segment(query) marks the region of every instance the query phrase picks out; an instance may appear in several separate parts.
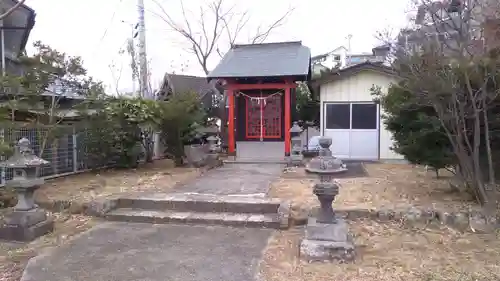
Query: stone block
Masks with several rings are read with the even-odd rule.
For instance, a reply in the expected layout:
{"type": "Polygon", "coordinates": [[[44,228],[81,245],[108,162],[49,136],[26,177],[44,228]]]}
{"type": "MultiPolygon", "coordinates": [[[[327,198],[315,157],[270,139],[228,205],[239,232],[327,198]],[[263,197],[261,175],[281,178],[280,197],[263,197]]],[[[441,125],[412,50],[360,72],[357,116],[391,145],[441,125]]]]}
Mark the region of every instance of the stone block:
{"type": "Polygon", "coordinates": [[[454,214],[453,219],[453,226],[462,231],[467,230],[469,227],[469,218],[467,213],[458,212],[454,214]]]}
{"type": "Polygon", "coordinates": [[[249,227],[260,227],[267,228],[280,229],[281,225],[278,219],[278,215],[260,214],[254,214],[249,216],[246,222],[246,226],[249,227]]]}
{"type": "Polygon", "coordinates": [[[223,219],[223,215],[219,213],[199,213],[193,212],[190,216],[186,218],[187,222],[191,223],[212,224],[216,224],[220,223],[223,219]]]}
{"type": "Polygon", "coordinates": [[[119,200],[115,199],[108,199],[110,200],[102,199],[98,199],[100,200],[91,201],[88,205],[85,211],[85,214],[91,216],[101,217],[118,206],[119,200]]]}
{"type": "Polygon", "coordinates": [[[355,252],[354,245],[350,242],[323,241],[313,240],[304,239],[300,245],[300,257],[305,260],[310,262],[321,261],[337,261],[341,263],[345,263],[353,261],[355,257],[355,252]]]}
{"type": "Polygon", "coordinates": [[[0,226],[0,239],[3,240],[17,241],[28,242],[53,231],[54,225],[53,221],[46,216],[45,210],[37,209],[26,211],[14,211],[11,213],[6,215],[3,222],[0,226]]]}
{"type": "Polygon", "coordinates": [[[453,224],[453,216],[451,213],[444,211],[438,210],[436,216],[437,218],[440,223],[444,225],[448,225],[453,224]]]}
{"type": "Polygon", "coordinates": [[[471,231],[478,233],[490,233],[494,231],[495,227],[494,225],[488,223],[487,219],[483,214],[479,213],[471,213],[469,217],[469,226],[471,231]]]}
{"type": "Polygon", "coordinates": [[[309,218],[308,221],[305,238],[310,240],[331,241],[345,241],[349,240],[349,235],[347,223],[342,219],[337,219],[336,223],[329,224],[325,223],[319,223],[316,218],[309,218]]]}
{"type": "Polygon", "coordinates": [[[346,218],[349,219],[353,220],[358,219],[362,219],[366,218],[366,219],[370,218],[372,214],[371,214],[370,210],[364,209],[351,209],[349,210],[345,210],[346,212],[346,218]]]}
{"type": "Polygon", "coordinates": [[[351,235],[349,233],[348,226],[343,219],[337,219],[337,222],[332,224],[318,223],[315,218],[309,218],[305,238],[301,243],[300,248],[300,257],[308,261],[328,261],[349,262],[354,260],[355,254],[355,250],[351,235]]]}
{"type": "Polygon", "coordinates": [[[5,225],[18,225],[22,227],[29,227],[37,224],[47,219],[47,216],[44,210],[40,209],[34,209],[27,211],[13,211],[5,216],[4,221],[5,225]]]}
{"type": "Polygon", "coordinates": [[[285,201],[280,204],[278,208],[278,217],[280,225],[280,229],[288,229],[290,225],[291,207],[291,202],[287,201],[285,201]]]}
{"type": "Polygon", "coordinates": [[[248,219],[250,216],[249,214],[224,214],[222,223],[223,225],[232,226],[245,226],[248,219]]]}
{"type": "Polygon", "coordinates": [[[381,221],[388,221],[393,220],[395,216],[395,212],[391,210],[387,209],[382,209],[377,211],[377,218],[381,221]]]}

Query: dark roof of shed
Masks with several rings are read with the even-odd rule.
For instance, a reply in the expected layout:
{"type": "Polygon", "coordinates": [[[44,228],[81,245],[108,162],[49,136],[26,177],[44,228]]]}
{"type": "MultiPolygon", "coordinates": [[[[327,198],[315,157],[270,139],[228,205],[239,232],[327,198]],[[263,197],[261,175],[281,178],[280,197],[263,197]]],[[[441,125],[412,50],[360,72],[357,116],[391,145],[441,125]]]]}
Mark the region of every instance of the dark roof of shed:
{"type": "Polygon", "coordinates": [[[163,85],[171,88],[173,93],[181,93],[194,92],[202,95],[212,89],[211,83],[207,81],[206,77],[193,76],[187,75],[171,74],[167,73],[164,78],[167,83],[163,85]]]}
{"type": "Polygon", "coordinates": [[[255,77],[303,76],[308,76],[310,73],[310,66],[311,54],[309,48],[302,45],[300,41],[292,42],[267,43],[259,44],[235,45],[232,47],[213,71],[209,73],[208,78],[232,78],[255,77]]]}

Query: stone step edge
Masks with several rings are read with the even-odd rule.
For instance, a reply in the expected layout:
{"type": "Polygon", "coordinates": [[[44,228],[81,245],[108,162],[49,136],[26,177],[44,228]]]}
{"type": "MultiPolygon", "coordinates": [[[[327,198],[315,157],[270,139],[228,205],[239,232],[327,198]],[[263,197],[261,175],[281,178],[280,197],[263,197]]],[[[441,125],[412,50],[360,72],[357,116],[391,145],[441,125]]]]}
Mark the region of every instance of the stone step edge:
{"type": "Polygon", "coordinates": [[[278,229],[287,229],[289,224],[283,224],[278,214],[253,214],[231,213],[214,213],[192,212],[160,211],[146,211],[138,209],[124,208],[119,208],[109,212],[104,216],[107,220],[116,221],[122,221],[142,223],[151,223],[156,224],[175,223],[202,224],[247,227],[258,227],[278,229]]]}
{"type": "Polygon", "coordinates": [[[285,160],[277,160],[272,159],[268,160],[261,160],[241,159],[239,159],[234,160],[223,160],[223,163],[226,164],[287,164],[287,161],[285,160]]]}
{"type": "Polygon", "coordinates": [[[247,197],[225,196],[214,196],[195,194],[178,194],[176,195],[170,195],[163,197],[156,196],[152,197],[145,196],[139,197],[123,197],[117,198],[117,208],[132,208],[148,210],[169,210],[186,211],[209,212],[224,212],[247,213],[276,213],[282,203],[282,200],[263,198],[247,197]]]}
{"type": "MultiPolygon", "coordinates": [[[[488,217],[481,213],[476,211],[472,212],[468,211],[455,212],[423,208],[414,207],[400,210],[388,209],[335,209],[336,213],[341,217],[351,220],[360,219],[373,219],[381,221],[401,221],[403,220],[413,222],[436,222],[453,227],[464,227],[466,224],[468,228],[472,227],[476,228],[482,225],[489,225],[496,229],[500,229],[500,216],[492,217],[488,217]]],[[[98,217],[103,217],[107,213],[117,208],[118,199],[101,199],[83,203],[66,200],[58,200],[48,201],[36,200],[36,204],[43,208],[52,212],[60,212],[67,211],[72,214],[81,214],[98,217]]],[[[291,217],[290,212],[291,206],[289,201],[283,201],[279,207],[278,212],[282,221],[287,221],[281,223],[293,226],[298,226],[307,224],[307,218],[295,218],[291,217]]]]}
{"type": "MultiPolygon", "coordinates": [[[[424,223],[437,222],[441,224],[453,227],[474,229],[483,228],[490,226],[494,229],[500,229],[500,215],[494,216],[485,216],[482,212],[474,211],[456,211],[454,212],[425,208],[410,207],[405,209],[334,209],[336,216],[349,220],[364,219],[372,219],[380,221],[402,221],[412,223],[424,223]]],[[[306,225],[308,218],[295,218],[291,217],[290,225],[295,226],[306,225]]]]}
{"type": "MultiPolygon", "coordinates": [[[[81,214],[96,217],[104,217],[111,211],[118,209],[118,198],[111,199],[109,198],[100,198],[93,201],[83,203],[74,201],[64,200],[59,200],[47,201],[37,200],[35,204],[42,208],[52,212],[62,212],[66,211],[72,214],[81,214]]],[[[291,201],[279,201],[281,202],[276,213],[282,226],[288,228],[290,220],[291,201]]]]}
{"type": "Polygon", "coordinates": [[[199,193],[158,193],[150,196],[144,195],[133,195],[115,197],[114,199],[123,200],[145,200],[162,202],[163,201],[168,202],[166,201],[176,202],[174,201],[183,202],[203,202],[226,203],[232,203],[239,204],[243,203],[248,204],[273,204],[278,205],[284,201],[282,199],[276,198],[257,197],[249,195],[222,195],[199,193]]]}

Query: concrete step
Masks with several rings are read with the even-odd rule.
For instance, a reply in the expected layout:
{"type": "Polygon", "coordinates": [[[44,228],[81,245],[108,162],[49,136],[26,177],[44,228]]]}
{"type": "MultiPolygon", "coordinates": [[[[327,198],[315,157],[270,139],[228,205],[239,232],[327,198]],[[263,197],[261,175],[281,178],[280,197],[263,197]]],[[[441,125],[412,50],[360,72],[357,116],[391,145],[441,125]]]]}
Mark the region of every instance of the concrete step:
{"type": "Polygon", "coordinates": [[[205,194],[189,194],[182,193],[178,194],[157,194],[150,196],[144,196],[125,198],[119,198],[116,208],[125,208],[162,211],[193,212],[208,213],[227,213],[276,214],[282,202],[276,199],[225,195],[225,196],[205,194]]]}
{"type": "Polygon", "coordinates": [[[268,228],[279,229],[285,227],[281,223],[280,217],[277,213],[271,214],[234,213],[226,212],[221,212],[217,213],[211,212],[188,212],[167,210],[163,211],[155,210],[146,210],[131,208],[118,208],[106,214],[106,219],[114,221],[119,221],[143,223],[153,223],[157,224],[178,223],[217,225],[222,225],[240,227],[249,227],[268,228]]]}
{"type": "Polygon", "coordinates": [[[265,159],[259,158],[243,158],[239,157],[235,159],[234,160],[230,159],[223,160],[223,163],[232,164],[287,164],[287,163],[286,159],[280,158],[271,158],[265,159]]]}

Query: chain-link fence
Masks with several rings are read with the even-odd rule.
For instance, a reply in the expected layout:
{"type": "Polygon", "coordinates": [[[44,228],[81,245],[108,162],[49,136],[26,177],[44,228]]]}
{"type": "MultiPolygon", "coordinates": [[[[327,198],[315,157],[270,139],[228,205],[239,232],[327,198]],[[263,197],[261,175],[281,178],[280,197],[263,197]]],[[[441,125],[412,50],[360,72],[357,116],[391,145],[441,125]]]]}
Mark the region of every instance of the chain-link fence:
{"type": "MultiPolygon", "coordinates": [[[[40,172],[40,176],[47,179],[48,178],[73,174],[99,167],[92,167],[91,161],[87,156],[85,145],[86,131],[76,132],[73,126],[59,126],[56,131],[52,128],[48,129],[40,128],[10,128],[0,129],[0,139],[12,146],[16,144],[19,139],[24,138],[29,139],[32,148],[35,154],[50,162],[51,163],[41,168],[40,172]]],[[[13,175],[12,169],[7,169],[1,168],[0,187],[4,186],[6,181],[12,179],[13,175]]],[[[0,161],[6,160],[2,156],[0,161]]]]}

